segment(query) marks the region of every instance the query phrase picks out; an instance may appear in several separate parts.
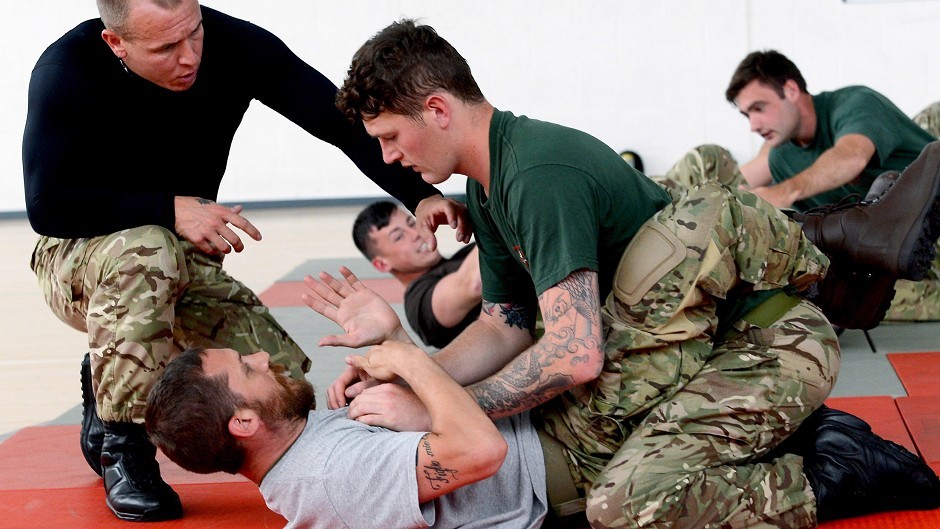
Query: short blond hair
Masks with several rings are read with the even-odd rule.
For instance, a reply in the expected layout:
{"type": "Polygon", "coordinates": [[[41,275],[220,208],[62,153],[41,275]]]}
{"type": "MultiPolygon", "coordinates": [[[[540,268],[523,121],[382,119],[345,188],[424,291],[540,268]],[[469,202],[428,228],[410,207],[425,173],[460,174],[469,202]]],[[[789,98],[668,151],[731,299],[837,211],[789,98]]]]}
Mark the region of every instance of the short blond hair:
{"type": "MultiPolygon", "coordinates": [[[[106,27],[121,36],[126,36],[128,31],[127,24],[130,8],[131,0],[96,0],[97,5],[100,17],[106,27]]],[[[164,9],[171,9],[179,6],[183,0],[141,0],[147,1],[164,9]]]]}

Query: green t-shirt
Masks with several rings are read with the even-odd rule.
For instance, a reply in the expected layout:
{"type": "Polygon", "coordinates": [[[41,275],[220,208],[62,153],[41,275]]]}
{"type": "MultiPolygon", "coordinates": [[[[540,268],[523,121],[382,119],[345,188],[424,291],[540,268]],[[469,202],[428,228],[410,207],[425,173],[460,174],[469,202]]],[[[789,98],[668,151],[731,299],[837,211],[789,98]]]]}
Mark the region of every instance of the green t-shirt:
{"type": "Polygon", "coordinates": [[[801,148],[791,141],[770,150],[769,165],[774,182],[779,183],[805,170],[816,161],[823,152],[831,148],[839,138],[847,134],[861,134],[869,138],[876,146],[876,154],[859,177],[846,185],[798,202],[793,207],[802,210],[837,202],[848,194],[857,193],[864,196],[877,176],[888,170],[903,171],[934,138],[915,123],[883,95],[863,86],[852,86],[829,92],[823,92],[812,97],[818,122],[813,143],[801,148]]]}
{"type": "Polygon", "coordinates": [[[488,197],[479,183],[468,179],[467,200],[478,244],[484,299],[490,302],[535,304],[537,296],[579,269],[598,271],[601,300],[610,292],[614,273],[624,250],[641,225],[670,202],[668,196],[659,186],[625,162],[615,151],[597,139],[580,131],[495,110],[490,128],[490,186],[488,197]]]}

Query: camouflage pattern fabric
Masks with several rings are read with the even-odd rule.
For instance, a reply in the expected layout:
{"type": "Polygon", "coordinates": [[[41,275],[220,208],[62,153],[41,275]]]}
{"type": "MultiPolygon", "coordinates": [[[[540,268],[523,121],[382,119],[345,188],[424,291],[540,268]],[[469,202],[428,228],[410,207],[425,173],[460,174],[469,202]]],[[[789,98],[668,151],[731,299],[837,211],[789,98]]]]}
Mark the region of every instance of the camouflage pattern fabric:
{"type": "Polygon", "coordinates": [[[934,260],[931,268],[923,280],[915,282],[904,280],[898,280],[895,284],[895,295],[883,321],[907,322],[914,321],[940,321],[940,241],[936,245],[937,256],[934,260]]]}
{"type": "Polygon", "coordinates": [[[41,237],[35,249],[31,264],[47,302],[57,316],[75,329],[87,332],[99,416],[104,420],[142,423],[148,392],[172,357],[183,349],[195,346],[232,348],[243,354],[264,350],[271,354],[272,361],[285,365],[294,377],[301,377],[310,368],[310,360],[274,319],[252,291],[222,271],[222,257],[204,254],[188,241],[181,241],[170,231],[158,226],[143,226],[96,238],[68,239],[41,237]]]}
{"type": "Polygon", "coordinates": [[[712,144],[705,144],[694,148],[688,152],[662,176],[653,176],[649,177],[671,192],[675,190],[681,191],[708,181],[715,181],[736,188],[745,181],[736,161],[728,150],[720,146],[712,144]]]}
{"type": "MultiPolygon", "coordinates": [[[[715,181],[737,188],[744,180],[737,163],[729,151],[719,145],[707,144],[696,147],[684,155],[665,175],[651,177],[675,197],[685,189],[709,181],[715,181]]],[[[916,282],[898,280],[895,286],[896,294],[884,321],[940,321],[940,241],[937,245],[938,254],[928,275],[922,281],[916,282]]],[[[940,137],[940,101],[930,106],[915,117],[914,121],[933,134],[940,137]]]]}
{"type": "MultiPolygon", "coordinates": [[[[884,321],[935,321],[940,320],[940,242],[936,244],[937,254],[931,269],[923,280],[916,282],[901,280],[897,281],[895,285],[896,294],[884,321]]],[[[925,130],[940,140],[940,102],[935,102],[916,115],[913,120],[925,130]]]]}
{"type": "MultiPolygon", "coordinates": [[[[687,247],[683,261],[665,273],[636,303],[626,304],[615,287],[603,309],[606,336],[604,369],[596,382],[574,389],[540,408],[545,429],[565,446],[576,483],[587,492],[587,516],[593,527],[746,527],[812,527],[815,523],[814,500],[798,457],[788,457],[761,464],[752,463],[787,436],[826,399],[840,366],[837,337],[817,307],[803,300],[767,329],[756,328],[742,320],[715,344],[712,339],[717,325],[716,302],[787,285],[802,289],[824,276],[829,262],[803,235],[798,225],[760,198],[714,182],[693,187],[650,221],[675,234],[687,247]]],[[[631,244],[624,253],[618,274],[636,260],[644,259],[631,244]]]]}
{"type": "Polygon", "coordinates": [[[930,105],[913,117],[913,121],[937,138],[940,139],[940,100],[930,105]]]}

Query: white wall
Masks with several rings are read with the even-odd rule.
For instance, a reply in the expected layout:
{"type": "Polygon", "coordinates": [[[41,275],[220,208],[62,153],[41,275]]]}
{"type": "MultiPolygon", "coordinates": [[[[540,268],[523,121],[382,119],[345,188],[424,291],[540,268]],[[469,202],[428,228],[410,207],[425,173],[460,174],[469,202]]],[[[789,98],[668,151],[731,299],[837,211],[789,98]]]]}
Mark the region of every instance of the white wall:
{"type": "MultiPolygon", "coordinates": [[[[866,84],[885,94],[911,115],[940,97],[940,54],[936,42],[940,19],[940,2],[931,0],[855,3],[832,0],[504,0],[499,2],[472,0],[278,0],[204,0],[205,4],[275,31],[295,52],[339,85],[353,53],[363,41],[390,22],[402,16],[420,18],[433,26],[466,56],[486,96],[496,107],[586,130],[618,149],[638,150],[651,174],[664,172],[687,148],[706,142],[725,144],[741,162],[755,154],[760,142],[722,95],[727,82],[739,60],[752,49],[776,48],[799,65],[813,93],[850,84],[866,84]]],[[[260,104],[254,103],[239,131],[219,198],[224,201],[300,200],[380,196],[382,192],[362,175],[337,150],[310,137],[260,104]]],[[[0,69],[0,213],[24,210],[20,147],[29,72],[44,47],[83,19],[96,16],[93,0],[44,0],[36,2],[10,2],[0,20],[0,69]]],[[[456,177],[442,187],[446,192],[462,193],[464,178],[456,177]]]]}

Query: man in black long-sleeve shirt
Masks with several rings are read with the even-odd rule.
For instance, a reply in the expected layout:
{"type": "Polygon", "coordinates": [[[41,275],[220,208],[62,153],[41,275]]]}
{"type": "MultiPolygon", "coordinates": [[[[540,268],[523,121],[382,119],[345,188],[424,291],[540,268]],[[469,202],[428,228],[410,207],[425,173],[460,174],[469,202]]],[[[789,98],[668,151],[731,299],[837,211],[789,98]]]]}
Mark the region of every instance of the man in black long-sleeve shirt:
{"type": "Polygon", "coordinates": [[[435,190],[412,171],[384,164],[379,146],[359,125],[350,124],[334,106],[336,87],[266,30],[199,5],[197,0],[97,0],[101,19],[87,20],[63,36],[43,53],[32,72],[23,153],[27,211],[32,226],[41,236],[31,261],[49,306],[64,322],[89,334],[90,360],[83,369],[83,390],[86,398],[81,447],[90,465],[104,478],[108,506],[123,520],[156,520],[181,516],[179,497],[161,478],[142,424],[147,393],[173,354],[184,347],[222,345],[247,353],[265,349],[295,377],[302,377],[311,363],[249,289],[222,271],[223,254],[244,249],[235,227],[256,240],[262,235],[240,212],[215,203],[235,133],[252,99],[259,100],[320,139],[337,146],[373,181],[414,211],[422,199],[442,200],[435,190]],[[95,422],[94,405],[104,425],[95,422]]]}

